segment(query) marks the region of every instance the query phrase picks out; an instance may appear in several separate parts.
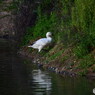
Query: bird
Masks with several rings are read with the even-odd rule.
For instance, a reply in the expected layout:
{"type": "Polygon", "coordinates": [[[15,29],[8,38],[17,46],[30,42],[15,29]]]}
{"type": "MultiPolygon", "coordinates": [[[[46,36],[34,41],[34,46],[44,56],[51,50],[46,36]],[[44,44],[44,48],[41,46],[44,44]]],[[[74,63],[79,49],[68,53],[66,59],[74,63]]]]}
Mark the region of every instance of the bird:
{"type": "Polygon", "coordinates": [[[47,32],[46,34],[46,38],[42,38],[36,41],[35,41],[33,45],[29,45],[28,47],[31,47],[35,49],[39,49],[38,50],[39,53],[44,47],[48,45],[52,42],[52,37],[51,39],[52,33],[51,32],[47,32]]]}
{"type": "Polygon", "coordinates": [[[93,92],[95,95],[95,89],[94,87],[93,92]]]}

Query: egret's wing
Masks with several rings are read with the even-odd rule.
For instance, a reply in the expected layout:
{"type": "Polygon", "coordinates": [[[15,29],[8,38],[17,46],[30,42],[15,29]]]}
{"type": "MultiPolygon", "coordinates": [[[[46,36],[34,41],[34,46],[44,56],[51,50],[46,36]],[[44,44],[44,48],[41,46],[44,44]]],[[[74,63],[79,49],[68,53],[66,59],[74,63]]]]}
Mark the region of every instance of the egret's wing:
{"type": "Polygon", "coordinates": [[[47,38],[43,38],[38,40],[30,47],[37,48],[41,47],[39,46],[44,47],[46,44],[47,46],[48,41],[47,38]]]}
{"type": "Polygon", "coordinates": [[[38,40],[33,44],[42,45],[43,45],[43,46],[47,44],[48,42],[47,38],[43,38],[38,40]]]}

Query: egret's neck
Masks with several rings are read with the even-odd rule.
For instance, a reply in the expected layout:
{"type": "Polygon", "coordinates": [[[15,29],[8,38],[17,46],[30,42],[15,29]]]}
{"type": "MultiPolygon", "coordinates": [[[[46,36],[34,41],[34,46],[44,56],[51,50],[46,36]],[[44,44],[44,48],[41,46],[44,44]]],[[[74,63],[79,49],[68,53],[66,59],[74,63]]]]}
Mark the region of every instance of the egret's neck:
{"type": "Polygon", "coordinates": [[[52,38],[48,36],[47,35],[47,39],[50,41],[52,41],[52,38]]]}

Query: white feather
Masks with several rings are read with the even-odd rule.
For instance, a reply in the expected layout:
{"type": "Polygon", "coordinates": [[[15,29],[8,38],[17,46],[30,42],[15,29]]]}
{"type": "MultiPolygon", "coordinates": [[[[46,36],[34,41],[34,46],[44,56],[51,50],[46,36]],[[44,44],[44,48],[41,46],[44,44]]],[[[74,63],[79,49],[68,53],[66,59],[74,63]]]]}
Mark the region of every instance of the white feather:
{"type": "Polygon", "coordinates": [[[47,32],[46,34],[46,38],[42,38],[38,40],[32,45],[31,45],[27,47],[31,47],[35,49],[38,49],[39,53],[42,49],[43,48],[47,45],[51,43],[52,39],[50,36],[51,36],[51,32],[47,32]]]}

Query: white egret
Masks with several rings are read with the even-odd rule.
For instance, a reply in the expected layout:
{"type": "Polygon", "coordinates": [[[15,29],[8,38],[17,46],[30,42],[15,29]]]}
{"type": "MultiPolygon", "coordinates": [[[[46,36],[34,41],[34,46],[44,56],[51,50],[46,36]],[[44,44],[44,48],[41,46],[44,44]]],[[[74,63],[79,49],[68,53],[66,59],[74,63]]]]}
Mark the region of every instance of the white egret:
{"type": "Polygon", "coordinates": [[[38,49],[38,53],[39,52],[46,46],[52,42],[52,37],[51,39],[52,33],[51,32],[47,32],[46,34],[46,38],[42,38],[36,41],[36,43],[35,41],[33,45],[27,46],[30,47],[31,47],[35,49],[38,49]]]}

